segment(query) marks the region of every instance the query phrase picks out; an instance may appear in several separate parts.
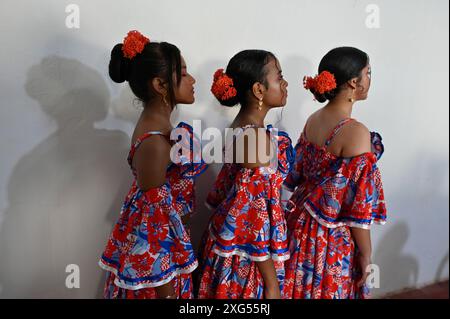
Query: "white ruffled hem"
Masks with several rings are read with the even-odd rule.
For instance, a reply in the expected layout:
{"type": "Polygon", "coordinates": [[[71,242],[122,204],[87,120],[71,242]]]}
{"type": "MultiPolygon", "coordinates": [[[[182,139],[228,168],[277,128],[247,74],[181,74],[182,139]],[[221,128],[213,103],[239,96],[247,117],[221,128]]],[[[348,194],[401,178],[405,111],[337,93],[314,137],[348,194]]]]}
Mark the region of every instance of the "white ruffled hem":
{"type": "Polygon", "coordinates": [[[179,269],[173,271],[169,277],[163,280],[157,282],[147,283],[143,283],[136,285],[130,285],[126,284],[123,280],[120,280],[118,276],[117,269],[113,267],[107,266],[101,259],[98,264],[104,270],[112,272],[115,276],[114,284],[119,287],[124,289],[133,290],[137,290],[147,288],[153,288],[161,286],[171,281],[172,279],[181,274],[188,274],[193,272],[198,266],[197,260],[187,268],[179,269]]]}
{"type": "MultiPolygon", "coordinates": [[[[230,257],[234,255],[237,255],[241,257],[249,259],[256,262],[262,262],[270,259],[270,258],[275,261],[285,261],[289,259],[290,255],[288,251],[285,253],[281,255],[277,254],[269,254],[269,253],[264,256],[257,257],[249,254],[245,251],[238,248],[235,248],[231,251],[226,253],[220,250],[221,249],[214,248],[213,251],[218,255],[226,258],[230,257]]],[[[213,240],[217,240],[215,236],[213,235],[211,231],[209,231],[209,234],[213,240]]]]}
{"type": "Polygon", "coordinates": [[[225,258],[237,255],[243,258],[246,258],[256,262],[262,262],[271,259],[275,261],[284,261],[289,260],[290,256],[288,252],[284,255],[272,254],[271,255],[267,254],[266,256],[257,257],[249,255],[248,253],[239,249],[236,248],[232,251],[228,253],[225,253],[217,249],[213,249],[214,253],[215,253],[220,256],[225,258]]]}
{"type": "Polygon", "coordinates": [[[316,214],[315,213],[307,203],[304,203],[304,207],[317,222],[324,226],[328,228],[335,228],[345,226],[364,229],[370,229],[371,225],[375,223],[376,224],[382,225],[387,224],[385,220],[372,220],[370,224],[362,224],[357,222],[349,221],[344,221],[333,223],[329,223],[325,221],[316,214]]]}

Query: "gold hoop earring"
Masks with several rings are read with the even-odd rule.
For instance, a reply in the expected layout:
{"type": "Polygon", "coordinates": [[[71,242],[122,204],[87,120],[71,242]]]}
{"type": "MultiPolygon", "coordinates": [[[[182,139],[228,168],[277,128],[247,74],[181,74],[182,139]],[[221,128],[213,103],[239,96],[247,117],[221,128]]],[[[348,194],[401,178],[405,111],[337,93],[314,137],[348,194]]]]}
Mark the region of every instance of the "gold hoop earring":
{"type": "Polygon", "coordinates": [[[259,104],[258,109],[259,111],[263,109],[262,108],[263,102],[261,97],[258,103],[259,104]]]}

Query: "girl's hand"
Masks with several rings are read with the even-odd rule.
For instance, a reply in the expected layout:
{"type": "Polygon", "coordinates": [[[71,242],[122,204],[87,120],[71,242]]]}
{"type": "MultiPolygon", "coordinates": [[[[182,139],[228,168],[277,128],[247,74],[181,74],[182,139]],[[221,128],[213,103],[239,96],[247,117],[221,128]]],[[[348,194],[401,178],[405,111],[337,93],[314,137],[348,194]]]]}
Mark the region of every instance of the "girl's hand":
{"type": "Polygon", "coordinates": [[[368,269],[368,266],[372,264],[371,257],[369,256],[365,256],[361,254],[358,254],[357,258],[357,262],[362,275],[361,276],[357,283],[357,287],[362,287],[366,282],[367,278],[370,273],[370,269],[368,269]]]}

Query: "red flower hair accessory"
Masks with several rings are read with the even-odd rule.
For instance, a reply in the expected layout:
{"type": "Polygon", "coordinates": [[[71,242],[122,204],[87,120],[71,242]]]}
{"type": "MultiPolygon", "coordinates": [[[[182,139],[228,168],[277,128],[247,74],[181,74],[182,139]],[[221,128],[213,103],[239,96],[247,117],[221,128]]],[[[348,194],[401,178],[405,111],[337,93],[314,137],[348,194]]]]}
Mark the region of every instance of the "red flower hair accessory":
{"type": "Polygon", "coordinates": [[[236,96],[237,92],[233,85],[234,85],[232,78],[225,74],[223,69],[218,69],[214,74],[213,83],[211,89],[211,91],[216,98],[222,101],[227,100],[236,96]]]}
{"type": "Polygon", "coordinates": [[[150,42],[150,40],[146,37],[136,30],[131,30],[133,31],[129,31],[127,35],[124,39],[122,49],[125,58],[132,59],[138,54],[142,52],[146,44],[150,42]]]}
{"type": "Polygon", "coordinates": [[[327,71],[322,71],[320,74],[313,78],[311,77],[304,77],[303,81],[304,87],[305,89],[312,90],[320,94],[325,94],[323,93],[329,92],[333,90],[337,87],[336,80],[333,74],[327,71]]]}

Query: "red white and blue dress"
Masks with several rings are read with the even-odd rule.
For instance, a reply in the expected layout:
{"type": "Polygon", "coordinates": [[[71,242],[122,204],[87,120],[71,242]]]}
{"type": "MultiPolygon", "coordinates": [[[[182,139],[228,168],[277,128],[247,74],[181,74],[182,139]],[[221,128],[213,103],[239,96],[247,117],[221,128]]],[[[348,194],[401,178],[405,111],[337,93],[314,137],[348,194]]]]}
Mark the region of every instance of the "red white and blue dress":
{"type": "MultiPolygon", "coordinates": [[[[184,147],[184,157],[180,156],[180,163],[170,163],[166,171],[166,181],[164,185],[144,192],[138,187],[135,179],[121,209],[120,216],[112,232],[99,262],[100,267],[107,271],[107,278],[104,291],[104,298],[157,298],[155,287],[165,284],[173,280],[174,285],[178,298],[193,298],[193,287],[191,274],[198,264],[191,242],[189,232],[183,224],[181,217],[194,213],[195,205],[194,179],[206,169],[206,164],[197,158],[193,151],[193,145],[199,141],[194,138],[192,127],[182,122],[175,128],[182,129],[189,135],[187,140],[178,139],[180,146],[180,155],[184,147]]],[[[145,139],[155,134],[164,135],[158,131],[151,131],[138,138],[129,151],[128,162],[136,178],[136,173],[132,166],[133,157],[137,149],[145,139]]]]}
{"type": "MultiPolygon", "coordinates": [[[[271,136],[272,142],[277,142],[278,148],[276,165],[249,169],[237,163],[228,163],[224,164],[217,178],[212,190],[208,195],[206,203],[213,211],[208,227],[203,237],[198,298],[203,299],[244,299],[251,298],[259,299],[264,298],[263,290],[264,286],[263,278],[255,262],[273,259],[281,289],[284,276],[284,261],[289,258],[286,223],[280,197],[281,186],[283,181],[292,167],[294,156],[291,141],[287,133],[278,131],[269,125],[266,132],[272,132],[271,136]]],[[[249,125],[242,128],[242,132],[253,126],[249,125]]]]}
{"type": "Polygon", "coordinates": [[[384,224],[386,220],[386,210],[381,177],[377,164],[384,150],[380,134],[371,132],[372,144],[372,151],[353,157],[338,157],[327,151],[327,147],[342,127],[353,119],[344,119],[333,129],[323,148],[308,141],[304,129],[295,148],[296,158],[293,170],[284,182],[284,186],[294,192],[287,206],[286,214],[288,229],[290,258],[285,264],[285,278],[283,298],[305,299],[334,298],[369,298],[369,290],[367,285],[357,288],[356,283],[361,273],[356,264],[355,257],[358,252],[349,227],[356,227],[367,229],[374,223],[384,224]]]}

